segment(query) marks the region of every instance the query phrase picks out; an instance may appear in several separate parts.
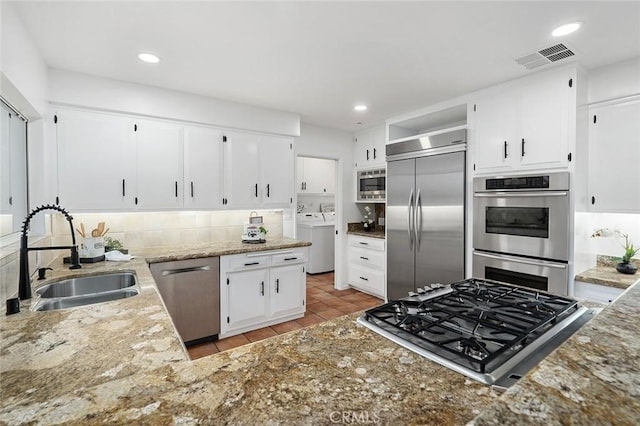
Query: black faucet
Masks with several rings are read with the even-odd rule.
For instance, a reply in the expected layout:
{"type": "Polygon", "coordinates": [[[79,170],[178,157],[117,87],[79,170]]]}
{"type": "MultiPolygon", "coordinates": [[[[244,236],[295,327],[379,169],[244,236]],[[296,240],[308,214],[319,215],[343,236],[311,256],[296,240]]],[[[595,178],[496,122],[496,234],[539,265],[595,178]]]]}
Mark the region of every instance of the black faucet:
{"type": "Polygon", "coordinates": [[[23,300],[31,298],[31,282],[29,269],[28,254],[29,251],[71,249],[71,265],[69,269],[81,269],[73,224],[73,217],[62,207],[55,205],[43,205],[32,210],[23,222],[21,238],[20,253],[20,263],[18,291],[19,295],[19,299],[23,300]],[[35,215],[44,210],[54,210],[64,214],[70,226],[72,241],[72,246],[67,246],[33,247],[29,249],[27,234],[31,220],[35,215]]]}

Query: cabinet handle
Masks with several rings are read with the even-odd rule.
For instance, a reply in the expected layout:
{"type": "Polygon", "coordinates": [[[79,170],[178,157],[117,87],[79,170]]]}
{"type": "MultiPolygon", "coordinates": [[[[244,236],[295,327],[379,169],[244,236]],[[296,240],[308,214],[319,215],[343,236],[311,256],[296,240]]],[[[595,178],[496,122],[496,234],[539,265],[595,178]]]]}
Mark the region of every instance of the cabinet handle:
{"type": "Polygon", "coordinates": [[[261,284],[261,295],[264,296],[264,281],[262,281],[261,284]]]}
{"type": "Polygon", "coordinates": [[[368,262],[369,258],[361,256],[360,257],[361,259],[366,260],[367,260],[368,262]]]}
{"type": "Polygon", "coordinates": [[[124,197],[126,193],[126,183],[124,178],[122,181],[122,196],[124,197]]]}
{"type": "Polygon", "coordinates": [[[595,196],[592,196],[591,199],[591,204],[594,205],[595,205],[595,196]]]}
{"type": "Polygon", "coordinates": [[[276,279],[276,293],[279,293],[279,279],[276,279]]]}
{"type": "Polygon", "coordinates": [[[206,271],[208,271],[212,268],[208,265],[203,265],[205,266],[200,266],[183,268],[164,270],[162,271],[161,275],[164,276],[172,275],[177,274],[193,272],[206,271]]]}
{"type": "Polygon", "coordinates": [[[175,181],[175,196],[177,199],[178,195],[178,183],[179,182],[175,181]]]}
{"type": "Polygon", "coordinates": [[[364,245],[369,245],[369,243],[363,242],[359,242],[359,244],[364,245]]]}
{"type": "Polygon", "coordinates": [[[9,199],[9,205],[13,206],[11,205],[13,205],[12,202],[12,196],[10,196],[9,199]]]}
{"type": "Polygon", "coordinates": [[[360,280],[361,279],[365,281],[368,281],[368,279],[364,277],[360,276],[360,280]]]}
{"type": "Polygon", "coordinates": [[[258,265],[261,263],[259,262],[253,262],[251,263],[245,263],[244,266],[249,266],[258,265]]]}
{"type": "Polygon", "coordinates": [[[301,182],[301,190],[304,190],[304,182],[301,182]]]}
{"type": "Polygon", "coordinates": [[[373,148],[373,159],[376,159],[377,155],[376,157],[376,148],[373,148]]]}
{"type": "Polygon", "coordinates": [[[366,158],[368,162],[369,159],[369,149],[367,149],[366,152],[366,158]]]}
{"type": "Polygon", "coordinates": [[[522,138],[521,143],[521,156],[524,157],[525,153],[525,140],[526,139],[522,138]]]}
{"type": "Polygon", "coordinates": [[[267,184],[267,189],[266,187],[267,191],[267,197],[270,197],[270,184],[267,184]]]}
{"type": "Polygon", "coordinates": [[[287,261],[296,260],[299,258],[295,257],[291,257],[289,258],[285,258],[284,261],[287,261]]]}
{"type": "Polygon", "coordinates": [[[258,185],[256,182],[255,187],[255,196],[257,199],[258,195],[258,185]]]}
{"type": "Polygon", "coordinates": [[[135,205],[138,205],[138,197],[135,197],[135,205]]]}
{"type": "Polygon", "coordinates": [[[506,159],[508,156],[507,149],[508,145],[507,141],[504,141],[504,158],[506,159]]]}

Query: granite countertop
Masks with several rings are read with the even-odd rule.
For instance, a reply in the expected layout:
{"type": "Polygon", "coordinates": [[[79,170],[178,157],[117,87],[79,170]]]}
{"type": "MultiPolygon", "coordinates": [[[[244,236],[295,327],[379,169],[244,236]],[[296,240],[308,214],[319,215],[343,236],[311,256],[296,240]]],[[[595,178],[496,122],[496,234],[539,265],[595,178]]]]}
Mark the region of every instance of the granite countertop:
{"type": "Polygon", "coordinates": [[[377,226],[371,231],[364,231],[360,222],[356,222],[354,223],[348,223],[347,230],[347,234],[380,239],[385,239],[385,226],[377,226]]]}
{"type": "MultiPolygon", "coordinates": [[[[230,247],[192,246],[172,250],[148,249],[130,262],[83,265],[82,274],[119,270],[134,270],[139,277],[142,293],[134,298],[64,310],[35,313],[29,310],[30,301],[23,302],[21,314],[0,317],[0,384],[0,423],[55,423],[242,424],[313,424],[378,422],[384,424],[503,424],[559,424],[570,418],[574,423],[637,423],[640,418],[640,342],[636,339],[640,306],[640,285],[632,287],[504,395],[417,355],[355,323],[357,313],[193,361],[189,359],[165,309],[147,265],[147,260],[171,260],[233,253],[241,248],[230,247]]],[[[58,260],[47,283],[71,273],[58,260]]],[[[292,246],[298,243],[289,239],[282,244],[292,246]]],[[[268,249],[284,248],[274,243],[268,249]]]]}
{"type": "MultiPolygon", "coordinates": [[[[611,258],[607,256],[599,256],[595,267],[580,273],[575,276],[575,280],[578,281],[606,286],[621,289],[626,289],[635,283],[640,280],[640,274],[629,275],[619,273],[615,268],[615,261],[611,258]]],[[[636,260],[637,265],[640,260],[636,260]]]]}

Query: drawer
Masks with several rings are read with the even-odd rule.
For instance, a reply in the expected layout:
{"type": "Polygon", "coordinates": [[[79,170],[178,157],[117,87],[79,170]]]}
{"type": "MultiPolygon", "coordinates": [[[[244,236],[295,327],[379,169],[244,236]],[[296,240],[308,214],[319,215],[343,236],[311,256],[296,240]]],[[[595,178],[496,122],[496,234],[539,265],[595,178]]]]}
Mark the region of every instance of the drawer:
{"type": "Polygon", "coordinates": [[[364,267],[357,265],[350,265],[349,270],[349,283],[355,287],[360,288],[368,292],[382,297],[384,294],[384,273],[381,271],[374,270],[370,268],[364,267]]]}
{"type": "Polygon", "coordinates": [[[307,248],[302,248],[304,249],[299,249],[279,251],[274,253],[272,257],[272,266],[278,266],[290,264],[294,264],[306,262],[307,258],[307,248]]]}
{"type": "Polygon", "coordinates": [[[350,235],[348,237],[349,245],[355,247],[359,247],[366,248],[374,250],[383,251],[385,250],[385,240],[383,239],[362,237],[358,236],[350,235]]]}
{"type": "Polygon", "coordinates": [[[373,250],[368,248],[356,247],[349,247],[349,260],[350,264],[359,265],[367,267],[375,270],[384,271],[385,261],[385,253],[382,251],[373,250]]]}
{"type": "Polygon", "coordinates": [[[220,260],[221,264],[221,270],[226,271],[230,271],[271,266],[271,254],[268,252],[254,252],[245,254],[226,256],[222,256],[220,260]]]}

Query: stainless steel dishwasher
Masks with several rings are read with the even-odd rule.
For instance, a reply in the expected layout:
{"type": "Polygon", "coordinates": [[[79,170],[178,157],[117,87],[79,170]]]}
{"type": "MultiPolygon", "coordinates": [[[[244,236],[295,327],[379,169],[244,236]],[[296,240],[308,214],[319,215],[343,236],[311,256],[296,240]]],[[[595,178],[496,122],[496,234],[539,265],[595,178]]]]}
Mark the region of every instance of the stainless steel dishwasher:
{"type": "Polygon", "coordinates": [[[220,298],[219,275],[219,257],[211,257],[169,262],[151,263],[150,269],[166,307],[175,325],[177,330],[185,344],[207,340],[216,339],[220,331],[220,298]]]}

